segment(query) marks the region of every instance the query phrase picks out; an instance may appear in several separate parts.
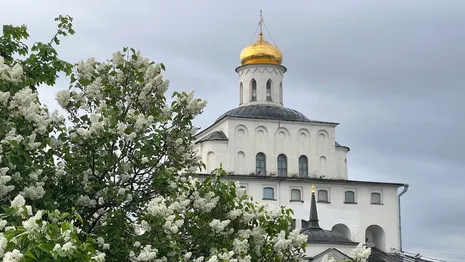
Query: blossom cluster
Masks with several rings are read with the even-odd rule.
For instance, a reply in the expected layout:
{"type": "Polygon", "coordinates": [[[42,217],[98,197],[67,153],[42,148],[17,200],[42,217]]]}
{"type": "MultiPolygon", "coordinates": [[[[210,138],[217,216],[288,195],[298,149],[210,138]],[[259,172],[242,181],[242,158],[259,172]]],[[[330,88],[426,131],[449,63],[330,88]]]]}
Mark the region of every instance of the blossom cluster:
{"type": "Polygon", "coordinates": [[[367,247],[362,243],[359,243],[357,247],[353,250],[352,251],[350,255],[354,260],[356,262],[367,262],[369,257],[371,253],[371,248],[367,247]]]}
{"type": "Polygon", "coordinates": [[[22,195],[17,195],[11,202],[10,206],[7,213],[1,215],[0,222],[0,242],[0,257],[5,261],[19,261],[27,254],[29,258],[36,259],[47,257],[56,259],[61,258],[84,258],[83,253],[87,256],[88,261],[101,262],[105,261],[105,254],[94,250],[92,246],[86,243],[81,242],[78,237],[83,231],[73,224],[79,220],[79,216],[69,220],[69,214],[65,213],[61,213],[57,210],[51,212],[40,210],[34,213],[32,206],[26,205],[26,201],[22,195]]]}
{"type": "MultiPolygon", "coordinates": [[[[216,175],[213,179],[208,178],[201,181],[191,176],[184,176],[175,178],[177,184],[170,186],[176,189],[170,196],[162,195],[156,196],[147,204],[146,213],[139,225],[142,229],[141,239],[154,239],[150,236],[156,236],[159,241],[169,243],[169,248],[162,251],[138,244],[131,256],[132,261],[261,261],[276,257],[284,261],[300,261],[301,257],[290,251],[297,251],[296,254],[302,255],[308,238],[297,230],[291,231],[289,226],[290,216],[285,208],[270,210],[263,204],[254,203],[247,200],[243,190],[238,187],[235,183],[222,181],[220,176],[216,175]],[[202,240],[196,240],[199,229],[201,230],[202,240]],[[180,252],[177,250],[180,246],[186,248],[180,252]],[[161,233],[159,229],[164,229],[161,233]],[[146,251],[151,248],[151,252],[146,251]],[[271,255],[269,250],[273,250],[271,255]],[[203,251],[207,251],[207,255],[203,251]]],[[[218,170],[218,174],[224,171],[218,170]]]]}
{"type": "MultiPolygon", "coordinates": [[[[351,261],[356,262],[367,262],[369,257],[371,253],[371,248],[366,247],[363,243],[359,243],[356,248],[351,251],[350,255],[352,259],[351,261]]],[[[328,255],[326,255],[322,258],[321,262],[337,262],[337,260],[333,257],[328,257],[328,255]]]]}
{"type": "MultiPolygon", "coordinates": [[[[68,261],[271,261],[277,258],[284,261],[299,261],[306,244],[306,237],[295,231],[290,231],[290,213],[287,209],[268,210],[265,206],[250,202],[236,184],[220,182],[220,176],[200,181],[190,176],[179,176],[181,172],[194,170],[202,165],[194,151],[195,129],[191,121],[205,108],[206,102],[195,97],[193,92],[174,92],[172,102],[168,103],[165,95],[170,82],[163,78],[164,65],[152,62],[132,49],[124,49],[105,62],[99,62],[92,58],[77,63],[72,74],[70,88],[57,93],[57,101],[67,114],[67,122],[56,113],[50,114],[46,106],[41,104],[34,85],[38,83],[53,83],[58,73],[66,70],[62,63],[42,63],[33,59],[7,61],[0,57],[0,255],[4,261],[36,260],[68,261]],[[26,69],[34,68],[34,74],[25,74],[20,64],[27,64],[26,69]]],[[[57,54],[51,45],[37,43],[34,48],[46,50],[48,54],[57,54]]],[[[56,35],[63,35],[62,27],[56,35]]],[[[60,27],[69,24],[63,20],[60,27]]]]}
{"type": "MultiPolygon", "coordinates": [[[[0,81],[11,82],[9,83],[16,84],[20,82],[21,82],[24,76],[23,75],[23,70],[22,66],[18,63],[17,63],[12,67],[6,64],[4,58],[0,56],[0,81]]],[[[1,94],[0,96],[0,103],[1,101],[1,94]]]]}

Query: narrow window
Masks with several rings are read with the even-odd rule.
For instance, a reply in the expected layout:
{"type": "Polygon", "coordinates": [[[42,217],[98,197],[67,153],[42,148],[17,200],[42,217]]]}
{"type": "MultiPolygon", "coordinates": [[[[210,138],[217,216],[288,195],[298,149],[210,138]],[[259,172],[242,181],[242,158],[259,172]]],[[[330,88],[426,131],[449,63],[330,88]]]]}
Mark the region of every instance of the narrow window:
{"type": "Polygon", "coordinates": [[[287,158],[284,154],[280,154],[277,159],[278,171],[278,176],[282,177],[286,177],[287,175],[287,158]]]}
{"type": "Polygon", "coordinates": [[[318,201],[321,202],[329,202],[328,195],[328,191],[326,190],[318,190],[318,201]]]}
{"type": "Polygon", "coordinates": [[[371,203],[374,204],[381,204],[381,194],[379,193],[371,193],[371,203]]]}
{"type": "Polygon", "coordinates": [[[267,101],[272,101],[271,92],[271,80],[268,80],[266,84],[266,97],[267,101]]]}
{"type": "Polygon", "coordinates": [[[355,193],[352,191],[346,191],[345,194],[345,203],[355,203],[355,193]]]}
{"type": "Polygon", "coordinates": [[[241,81],[240,86],[240,104],[243,104],[243,84],[241,81]]]}
{"type": "Polygon", "coordinates": [[[265,187],[263,190],[263,198],[266,199],[275,199],[274,196],[274,188],[269,187],[265,187]]]}
{"type": "Polygon", "coordinates": [[[262,153],[258,153],[256,156],[256,174],[259,175],[266,175],[266,158],[264,154],[262,153]]]}
{"type": "Polygon", "coordinates": [[[303,156],[300,156],[298,162],[299,160],[299,176],[304,178],[308,177],[308,159],[305,155],[301,155],[303,156]]]}
{"type": "Polygon", "coordinates": [[[280,94],[279,100],[282,105],[283,103],[283,91],[282,82],[280,83],[279,92],[279,96],[280,94]]]}
{"type": "Polygon", "coordinates": [[[291,201],[301,201],[301,191],[298,189],[291,189],[291,201]]]}
{"type": "Polygon", "coordinates": [[[251,101],[256,101],[257,99],[257,84],[255,79],[252,79],[251,84],[251,90],[252,94],[251,97],[251,101]]]}

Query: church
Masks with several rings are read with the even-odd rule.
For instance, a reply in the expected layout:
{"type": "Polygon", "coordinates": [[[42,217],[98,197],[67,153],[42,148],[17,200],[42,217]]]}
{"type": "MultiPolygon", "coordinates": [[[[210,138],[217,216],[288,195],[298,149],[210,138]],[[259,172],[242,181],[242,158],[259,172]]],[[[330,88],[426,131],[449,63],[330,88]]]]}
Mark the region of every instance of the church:
{"type": "Polygon", "coordinates": [[[206,176],[221,164],[229,174],[228,178],[239,182],[252,200],[266,203],[271,208],[284,205],[294,211],[293,226],[308,235],[307,260],[316,261],[325,253],[330,252],[334,256],[349,256],[351,250],[361,243],[387,254],[397,250],[402,250],[400,198],[408,189],[408,184],[350,180],[347,167],[350,148],[337,141],[336,136],[337,123],[311,119],[299,112],[284,105],[285,88],[284,76],[287,70],[283,63],[283,55],[277,47],[264,39],[262,29],[263,18],[259,24],[260,29],[257,41],[243,49],[240,55],[240,65],[235,70],[238,76],[237,88],[239,93],[238,107],[223,113],[208,127],[196,134],[196,149],[207,170],[199,171],[206,176]]]}

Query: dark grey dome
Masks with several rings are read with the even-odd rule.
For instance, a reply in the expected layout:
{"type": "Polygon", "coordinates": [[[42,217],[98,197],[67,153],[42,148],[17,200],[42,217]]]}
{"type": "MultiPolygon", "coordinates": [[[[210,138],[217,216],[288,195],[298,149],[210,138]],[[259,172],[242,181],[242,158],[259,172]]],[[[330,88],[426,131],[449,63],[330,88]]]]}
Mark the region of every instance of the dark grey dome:
{"type": "Polygon", "coordinates": [[[303,114],[295,110],[279,106],[260,104],[253,105],[243,106],[230,110],[219,117],[216,121],[217,122],[226,117],[238,117],[245,118],[262,119],[279,120],[284,121],[307,122],[315,122],[310,120],[303,114]]]}
{"type": "Polygon", "coordinates": [[[318,229],[311,229],[310,228],[302,230],[302,233],[308,236],[308,238],[307,242],[310,243],[323,243],[344,244],[356,244],[356,243],[341,234],[340,233],[328,230],[318,229]]]}

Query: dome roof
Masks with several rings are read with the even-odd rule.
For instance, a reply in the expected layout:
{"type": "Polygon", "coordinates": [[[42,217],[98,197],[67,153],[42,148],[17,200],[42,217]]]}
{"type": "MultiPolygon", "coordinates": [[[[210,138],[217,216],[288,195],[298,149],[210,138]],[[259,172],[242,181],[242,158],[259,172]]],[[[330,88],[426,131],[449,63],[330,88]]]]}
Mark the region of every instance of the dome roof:
{"type": "Polygon", "coordinates": [[[354,242],[348,238],[337,232],[328,230],[320,229],[305,229],[301,231],[303,232],[302,233],[308,236],[307,242],[310,243],[323,243],[344,244],[356,244],[358,243],[354,242]]]}
{"type": "Polygon", "coordinates": [[[263,34],[264,33],[260,32],[259,39],[255,42],[248,46],[244,48],[240,55],[240,59],[241,65],[260,64],[272,64],[281,65],[283,58],[281,51],[276,47],[263,39],[263,34]]]}
{"type": "Polygon", "coordinates": [[[305,115],[295,110],[287,108],[280,106],[261,104],[252,105],[242,106],[228,111],[219,117],[216,121],[217,122],[227,116],[232,117],[237,117],[257,119],[282,120],[280,121],[308,122],[314,122],[309,120],[305,115]]]}

